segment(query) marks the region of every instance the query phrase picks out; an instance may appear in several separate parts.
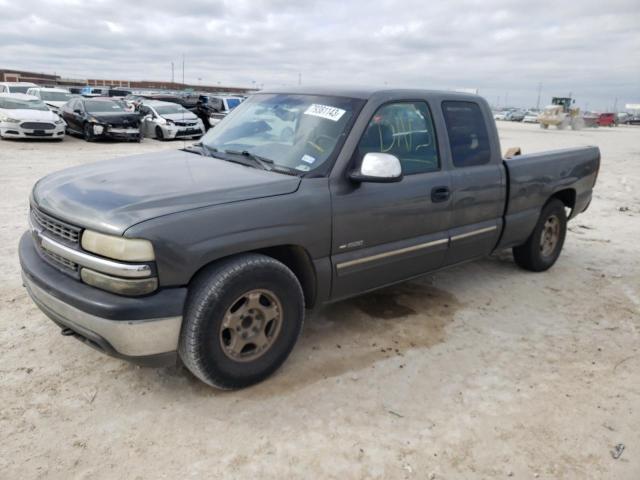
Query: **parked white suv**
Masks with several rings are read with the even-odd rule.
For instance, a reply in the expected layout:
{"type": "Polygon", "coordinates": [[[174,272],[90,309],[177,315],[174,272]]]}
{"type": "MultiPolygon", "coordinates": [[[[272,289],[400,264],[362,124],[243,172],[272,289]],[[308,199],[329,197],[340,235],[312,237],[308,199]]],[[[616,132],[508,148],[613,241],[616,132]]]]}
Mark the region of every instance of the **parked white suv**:
{"type": "Polygon", "coordinates": [[[61,112],[61,107],[71,99],[74,95],[68,92],[67,90],[59,88],[43,88],[38,87],[34,88],[29,88],[26,95],[31,95],[36,97],[43,101],[53,112],[60,114],[61,112]]]}
{"type": "Polygon", "coordinates": [[[37,87],[37,85],[33,83],[29,82],[0,82],[0,93],[20,93],[24,94],[27,93],[28,89],[33,87],[37,87]]]}
{"type": "Polygon", "coordinates": [[[57,114],[53,112],[38,98],[24,94],[14,94],[0,93],[0,138],[29,138],[62,140],[65,135],[66,123],[57,114]]]}

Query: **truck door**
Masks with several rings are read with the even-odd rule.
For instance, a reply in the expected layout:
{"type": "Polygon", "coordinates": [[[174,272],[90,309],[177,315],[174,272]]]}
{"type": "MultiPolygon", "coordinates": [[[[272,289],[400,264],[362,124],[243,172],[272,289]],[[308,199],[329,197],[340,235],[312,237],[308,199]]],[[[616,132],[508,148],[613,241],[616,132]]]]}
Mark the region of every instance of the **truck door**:
{"type": "Polygon", "coordinates": [[[354,183],[346,178],[331,184],[333,213],[332,263],[333,269],[332,299],[341,298],[424,273],[439,267],[444,263],[448,242],[449,212],[451,187],[450,174],[442,166],[431,114],[427,103],[419,101],[387,103],[378,109],[371,119],[354,153],[353,165],[358,165],[364,155],[370,152],[382,152],[392,154],[400,159],[404,177],[398,183],[354,183]]]}
{"type": "Polygon", "coordinates": [[[471,101],[443,101],[442,106],[449,141],[452,164],[452,195],[450,239],[450,246],[447,256],[448,265],[487,255],[494,249],[502,229],[502,217],[506,193],[505,188],[504,170],[497,135],[490,136],[487,126],[487,119],[478,103],[471,101]]]}

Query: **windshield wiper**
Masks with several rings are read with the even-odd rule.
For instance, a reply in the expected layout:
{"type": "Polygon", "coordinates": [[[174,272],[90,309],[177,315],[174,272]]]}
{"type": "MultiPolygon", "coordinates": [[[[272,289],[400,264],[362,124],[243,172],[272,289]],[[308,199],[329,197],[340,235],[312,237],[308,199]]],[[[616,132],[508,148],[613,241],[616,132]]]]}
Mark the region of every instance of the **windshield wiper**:
{"type": "Polygon", "coordinates": [[[226,150],[222,153],[234,155],[241,155],[252,160],[255,164],[260,166],[264,170],[270,171],[273,169],[274,161],[270,159],[263,157],[257,155],[252,153],[247,150],[238,151],[234,150],[226,150]]]}
{"type": "Polygon", "coordinates": [[[184,147],[183,150],[191,153],[195,153],[200,154],[200,155],[209,157],[212,156],[209,150],[201,143],[195,143],[197,144],[189,145],[184,147]]]}

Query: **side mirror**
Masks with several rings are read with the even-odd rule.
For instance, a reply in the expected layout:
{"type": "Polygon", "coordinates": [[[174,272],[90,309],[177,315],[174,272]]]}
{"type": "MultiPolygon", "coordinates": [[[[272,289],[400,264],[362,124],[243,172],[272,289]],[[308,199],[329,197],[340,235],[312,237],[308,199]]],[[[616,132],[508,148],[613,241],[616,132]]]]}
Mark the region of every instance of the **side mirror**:
{"type": "Polygon", "coordinates": [[[351,180],[358,182],[388,183],[402,181],[402,170],[400,160],[395,156],[387,153],[371,152],[364,155],[359,169],[351,172],[349,176],[351,180]]]}

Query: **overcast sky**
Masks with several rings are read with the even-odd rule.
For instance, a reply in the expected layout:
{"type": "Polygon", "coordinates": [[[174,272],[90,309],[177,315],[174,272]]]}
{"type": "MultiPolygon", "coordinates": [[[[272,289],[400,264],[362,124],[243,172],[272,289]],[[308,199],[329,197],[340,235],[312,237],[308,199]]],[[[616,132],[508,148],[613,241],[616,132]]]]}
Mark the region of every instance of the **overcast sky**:
{"type": "Polygon", "coordinates": [[[58,1],[0,0],[0,67],[55,73],[66,77],[171,80],[171,61],[176,63],[176,80],[181,80],[181,54],[186,56],[185,82],[192,83],[272,87],[297,84],[300,71],[303,84],[343,84],[435,88],[477,88],[491,103],[536,106],[538,83],[542,82],[542,105],[549,103],[551,95],[573,94],[580,106],[603,110],[611,108],[617,96],[620,109],[626,103],[640,103],[640,0],[504,1],[500,0],[431,2],[423,0],[387,1],[362,0],[318,1],[258,0],[169,0],[135,1],[116,0],[58,1]]]}

